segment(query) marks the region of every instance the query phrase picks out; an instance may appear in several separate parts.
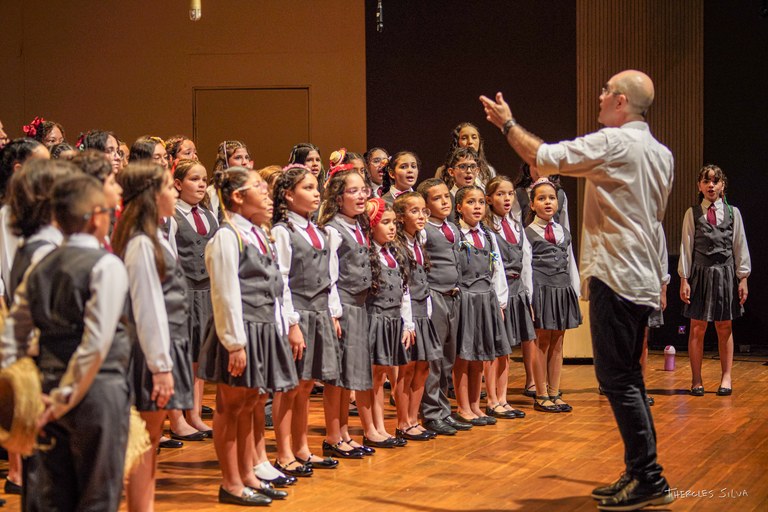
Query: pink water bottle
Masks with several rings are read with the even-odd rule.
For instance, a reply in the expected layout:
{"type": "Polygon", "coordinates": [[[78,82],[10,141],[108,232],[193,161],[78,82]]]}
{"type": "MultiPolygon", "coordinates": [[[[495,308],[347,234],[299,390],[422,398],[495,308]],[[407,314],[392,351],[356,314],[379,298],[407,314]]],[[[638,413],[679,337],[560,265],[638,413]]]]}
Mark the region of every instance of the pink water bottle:
{"type": "Polygon", "coordinates": [[[676,351],[674,346],[669,345],[665,347],[664,352],[665,357],[664,362],[664,371],[675,371],[675,355],[676,351]]]}

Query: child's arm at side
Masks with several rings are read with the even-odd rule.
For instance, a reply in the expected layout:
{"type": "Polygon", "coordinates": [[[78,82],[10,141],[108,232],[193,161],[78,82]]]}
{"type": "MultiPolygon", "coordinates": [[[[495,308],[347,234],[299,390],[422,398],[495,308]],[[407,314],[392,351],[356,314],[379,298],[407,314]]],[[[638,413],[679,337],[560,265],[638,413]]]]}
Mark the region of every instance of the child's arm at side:
{"type": "Polygon", "coordinates": [[[685,304],[690,304],[690,286],[688,282],[691,270],[695,229],[692,210],[690,207],[686,212],[683,220],[679,263],[678,264],[678,273],[681,280],[680,291],[680,298],[685,304]]]}
{"type": "Polygon", "coordinates": [[[736,275],[739,280],[738,292],[741,305],[743,305],[747,298],[748,293],[747,280],[751,272],[751,261],[749,252],[742,218],[739,209],[734,207],[733,211],[734,217],[734,225],[733,244],[734,260],[736,267],[736,275]]]}

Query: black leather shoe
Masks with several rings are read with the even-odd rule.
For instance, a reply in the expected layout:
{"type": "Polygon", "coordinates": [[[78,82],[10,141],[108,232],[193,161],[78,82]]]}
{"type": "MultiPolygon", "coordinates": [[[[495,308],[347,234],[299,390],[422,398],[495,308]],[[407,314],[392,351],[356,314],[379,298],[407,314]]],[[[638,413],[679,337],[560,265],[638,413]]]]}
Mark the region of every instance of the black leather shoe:
{"type": "Polygon", "coordinates": [[[351,446],[355,449],[363,453],[364,456],[370,456],[374,455],[376,451],[373,447],[362,444],[357,443],[350,438],[349,440],[344,440],[347,444],[351,446]],[[354,444],[358,444],[358,446],[354,446],[354,444]]]}
{"type": "Polygon", "coordinates": [[[212,408],[204,405],[201,408],[201,418],[203,418],[210,419],[213,415],[214,412],[212,408]]]}
{"type": "Polygon", "coordinates": [[[445,435],[449,436],[456,435],[457,430],[446,422],[438,419],[439,420],[432,420],[428,421],[424,424],[425,428],[435,432],[439,435],[445,435]]]}
{"type": "Polygon", "coordinates": [[[339,461],[330,457],[325,457],[320,461],[312,461],[313,454],[310,454],[309,458],[306,461],[297,456],[296,460],[303,464],[305,466],[314,469],[335,469],[339,465],[339,461]]]}
{"type": "Polygon", "coordinates": [[[619,511],[636,510],[648,506],[669,504],[674,501],[674,497],[666,480],[662,477],[657,483],[651,484],[645,483],[633,478],[613,496],[603,499],[598,502],[598,510],[619,511]]]}
{"type": "Polygon", "coordinates": [[[261,494],[273,500],[280,500],[285,499],[288,495],[287,491],[282,491],[275,489],[271,484],[261,481],[261,487],[257,489],[253,489],[258,493],[261,494]]]}
{"type": "Polygon", "coordinates": [[[324,440],[322,446],[324,456],[338,457],[341,458],[362,459],[364,455],[362,451],[355,448],[348,450],[343,450],[337,445],[342,443],[341,441],[336,445],[332,445],[324,440]]]}
{"type": "Polygon", "coordinates": [[[390,437],[391,441],[392,440],[396,447],[400,448],[401,447],[405,447],[408,443],[406,439],[398,437],[390,437]]]}
{"type": "Polygon", "coordinates": [[[159,448],[179,448],[183,447],[183,442],[176,440],[170,439],[165,441],[161,441],[159,444],[159,448]]]}
{"type": "Polygon", "coordinates": [[[535,388],[535,383],[534,385],[526,386],[526,387],[522,393],[522,395],[527,397],[534,398],[535,398],[536,394],[536,390],[531,388],[535,388]]]}
{"type": "Polygon", "coordinates": [[[396,447],[396,443],[393,442],[393,438],[388,438],[383,441],[375,441],[371,440],[364,436],[363,439],[363,446],[367,446],[377,448],[391,449],[396,447]]]}
{"type": "Polygon", "coordinates": [[[278,488],[285,488],[291,486],[297,482],[297,477],[289,476],[285,476],[280,476],[273,479],[260,479],[262,482],[270,484],[278,488]]]}
{"type": "Polygon", "coordinates": [[[462,420],[464,419],[457,419],[453,414],[448,416],[442,420],[450,426],[459,431],[467,431],[472,429],[472,425],[469,423],[462,420]]]}
{"type": "Polygon", "coordinates": [[[258,493],[249,487],[245,487],[241,495],[239,496],[230,493],[220,486],[218,499],[220,503],[240,505],[243,506],[264,506],[269,505],[273,499],[258,493]]]}
{"type": "Polygon", "coordinates": [[[559,413],[561,412],[560,408],[556,405],[543,405],[541,402],[549,400],[549,397],[545,396],[537,396],[534,402],[534,410],[542,412],[553,413],[559,413]]]}
{"type": "Polygon", "coordinates": [[[7,478],[4,486],[4,490],[5,494],[9,494],[18,495],[22,494],[22,486],[13,482],[7,478]]]}
{"type": "Polygon", "coordinates": [[[572,412],[573,408],[568,404],[564,402],[560,404],[556,404],[555,401],[558,400],[562,401],[561,395],[559,394],[556,396],[550,396],[549,398],[560,410],[560,412],[572,412]]]}
{"type": "Polygon", "coordinates": [[[492,407],[488,406],[485,411],[488,416],[500,419],[516,419],[517,417],[512,411],[508,411],[500,404],[495,405],[497,406],[492,407]]]}
{"type": "Polygon", "coordinates": [[[171,438],[176,440],[183,441],[188,441],[192,442],[197,441],[202,441],[208,438],[208,434],[206,432],[200,431],[187,435],[179,435],[170,430],[171,438]]]}
{"type": "Polygon", "coordinates": [[[410,433],[408,432],[416,427],[412,426],[405,430],[396,429],[396,436],[403,439],[411,441],[428,441],[432,439],[426,432],[410,433]]]}
{"type": "Polygon", "coordinates": [[[690,391],[690,396],[702,397],[705,395],[705,391],[703,386],[699,386],[695,387],[692,387],[690,391]]]}
{"type": "Polygon", "coordinates": [[[732,393],[732,388],[727,388],[720,386],[722,387],[718,387],[718,389],[716,393],[717,396],[730,396],[732,393]]]}
{"type": "Polygon", "coordinates": [[[512,414],[517,418],[523,418],[527,415],[526,414],[525,412],[511,407],[511,406],[508,402],[501,403],[501,404],[505,409],[505,411],[512,414]],[[507,407],[510,407],[510,409],[507,409],[507,407]]]}
{"type": "Polygon", "coordinates": [[[497,420],[495,417],[489,416],[481,416],[480,419],[484,421],[486,425],[493,425],[497,424],[497,420]]]}
{"type": "Polygon", "coordinates": [[[433,439],[437,437],[438,433],[428,428],[424,427],[425,428],[424,433],[428,435],[433,439]]]}
{"type": "Polygon", "coordinates": [[[275,460],[273,466],[279,471],[287,475],[297,477],[308,477],[312,476],[313,472],[312,468],[310,468],[302,464],[298,461],[294,459],[294,460],[288,463],[284,466],[280,464],[279,460],[275,460]],[[290,469],[288,469],[288,466],[294,466],[290,469]]]}
{"type": "Polygon", "coordinates": [[[591,495],[593,499],[600,500],[613,496],[621,490],[632,478],[628,473],[622,473],[619,479],[611,484],[606,486],[597,487],[592,491],[591,495]]]}

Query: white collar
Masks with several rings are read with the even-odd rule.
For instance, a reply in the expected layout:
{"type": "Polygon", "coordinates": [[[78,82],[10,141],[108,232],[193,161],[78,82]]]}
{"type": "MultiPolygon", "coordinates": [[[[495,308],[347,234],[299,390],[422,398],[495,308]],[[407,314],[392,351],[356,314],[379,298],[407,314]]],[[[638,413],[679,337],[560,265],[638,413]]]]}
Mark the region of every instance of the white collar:
{"type": "Polygon", "coordinates": [[[97,249],[101,247],[98,239],[94,236],[88,233],[84,233],[74,233],[66,237],[63,242],[63,245],[66,245],[84,248],[95,248],[97,249]]]}
{"type": "Polygon", "coordinates": [[[290,221],[294,224],[301,228],[306,230],[309,223],[308,219],[292,211],[288,211],[287,215],[290,221]]]}

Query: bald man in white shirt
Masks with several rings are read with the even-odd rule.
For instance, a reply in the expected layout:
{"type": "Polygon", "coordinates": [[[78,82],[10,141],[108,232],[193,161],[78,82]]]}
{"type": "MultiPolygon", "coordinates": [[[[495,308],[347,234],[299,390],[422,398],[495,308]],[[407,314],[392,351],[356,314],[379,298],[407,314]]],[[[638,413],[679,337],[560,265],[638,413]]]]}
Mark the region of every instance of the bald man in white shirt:
{"type": "Polygon", "coordinates": [[[488,120],[501,129],[511,147],[544,177],[553,174],[585,178],[584,217],[580,272],[582,296],[590,301],[591,329],[596,376],[610,402],[625,446],[625,473],[611,485],[594,489],[592,493],[600,510],[635,510],[646,506],[670,503],[674,499],[656,456],[656,436],[650,409],[644,400],[645,388],[640,363],[644,329],[651,310],[659,307],[663,274],[659,238],[664,236],[661,225],[673,179],[673,158],[671,152],[651,135],[645,116],[654,99],[653,81],[645,74],[633,69],[614,74],[602,88],[598,121],[606,128],[570,141],[547,145],[517,123],[500,92],[494,100],[480,96],[488,120]]]}

